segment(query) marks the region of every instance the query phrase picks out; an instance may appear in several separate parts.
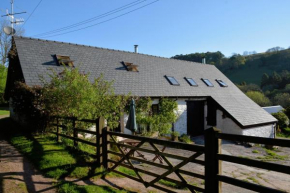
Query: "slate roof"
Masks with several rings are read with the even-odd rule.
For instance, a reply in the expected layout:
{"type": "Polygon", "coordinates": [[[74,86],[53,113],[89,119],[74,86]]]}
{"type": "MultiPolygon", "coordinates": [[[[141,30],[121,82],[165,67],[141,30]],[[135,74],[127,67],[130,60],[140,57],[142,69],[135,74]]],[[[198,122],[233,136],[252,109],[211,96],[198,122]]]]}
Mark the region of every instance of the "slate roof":
{"type": "Polygon", "coordinates": [[[41,85],[38,75],[42,75],[46,78],[48,78],[47,74],[51,68],[60,72],[63,67],[57,65],[53,58],[54,54],[69,56],[74,61],[74,65],[79,67],[80,70],[90,74],[91,81],[102,73],[106,80],[114,80],[115,94],[126,94],[131,93],[131,95],[157,97],[163,96],[170,97],[186,97],[210,96],[226,111],[231,115],[240,126],[247,127],[262,124],[276,122],[275,118],[269,114],[240,91],[229,79],[214,66],[210,65],[167,58],[135,53],[74,44],[21,37],[14,37],[18,53],[21,66],[26,84],[31,85],[41,85]],[[137,64],[139,72],[132,72],[125,70],[122,61],[137,64]],[[170,85],[164,75],[175,77],[181,86],[170,85]],[[190,86],[183,77],[193,78],[199,86],[197,87],[190,86]],[[214,87],[208,87],[202,82],[201,78],[209,79],[214,85],[214,87]],[[229,87],[221,87],[214,79],[222,79],[229,87]]]}
{"type": "Polygon", "coordinates": [[[271,114],[272,113],[282,112],[284,109],[282,106],[278,105],[276,106],[272,106],[262,107],[264,110],[271,114]]]}

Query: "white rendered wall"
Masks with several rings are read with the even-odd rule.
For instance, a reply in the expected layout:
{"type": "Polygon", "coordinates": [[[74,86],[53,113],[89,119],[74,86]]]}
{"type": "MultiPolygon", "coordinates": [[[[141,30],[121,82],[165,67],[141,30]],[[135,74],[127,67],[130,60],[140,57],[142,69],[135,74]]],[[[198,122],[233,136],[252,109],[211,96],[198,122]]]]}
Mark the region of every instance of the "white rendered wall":
{"type": "Polygon", "coordinates": [[[187,134],[187,108],[186,101],[184,100],[177,100],[178,106],[177,113],[176,111],[177,118],[176,122],[174,124],[174,130],[178,132],[179,132],[180,135],[185,134],[187,134]]]}
{"type": "MultiPolygon", "coordinates": [[[[217,110],[217,123],[215,127],[219,129],[224,133],[253,136],[264,137],[268,137],[273,138],[274,136],[274,124],[271,124],[263,126],[255,127],[247,129],[243,129],[238,126],[231,118],[225,116],[223,119],[223,113],[221,110],[217,110]]],[[[179,99],[177,100],[178,106],[176,113],[178,117],[177,120],[174,124],[174,130],[180,133],[180,135],[185,134],[187,134],[187,105],[185,99],[179,99]]],[[[212,127],[209,125],[207,125],[207,119],[206,121],[207,113],[207,105],[205,101],[204,112],[204,121],[205,125],[204,128],[206,129],[212,127]]],[[[126,125],[128,119],[128,115],[124,113],[124,125],[126,125]]],[[[131,131],[125,128],[123,133],[129,134],[133,133],[131,131]]],[[[156,99],[152,101],[152,104],[158,104],[160,100],[156,99]]]]}
{"type": "Polygon", "coordinates": [[[275,134],[275,124],[269,124],[269,125],[257,127],[255,127],[248,129],[243,129],[242,131],[242,135],[252,136],[265,137],[269,138],[273,138],[275,137],[274,132],[275,134]]]}
{"type": "Polygon", "coordinates": [[[217,110],[217,123],[216,128],[220,129],[222,132],[223,133],[235,134],[240,135],[254,136],[261,137],[273,138],[274,136],[274,124],[271,124],[263,126],[254,127],[246,129],[243,129],[238,126],[231,118],[227,117],[223,118],[223,113],[221,110],[217,110]]]}

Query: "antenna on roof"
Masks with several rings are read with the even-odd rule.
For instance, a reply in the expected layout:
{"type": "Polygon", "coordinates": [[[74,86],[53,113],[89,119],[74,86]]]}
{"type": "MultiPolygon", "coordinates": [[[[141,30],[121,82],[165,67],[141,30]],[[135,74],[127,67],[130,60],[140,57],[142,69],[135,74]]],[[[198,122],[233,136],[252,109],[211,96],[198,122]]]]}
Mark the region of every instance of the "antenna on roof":
{"type": "Polygon", "coordinates": [[[7,8],[6,11],[6,15],[2,15],[1,17],[2,17],[6,16],[10,18],[11,27],[7,27],[9,26],[3,28],[4,32],[8,35],[12,35],[12,37],[15,33],[16,32],[14,28],[14,24],[16,24],[16,25],[21,23],[24,22],[24,19],[20,18],[21,19],[15,19],[14,21],[14,15],[19,14],[27,13],[25,12],[14,13],[14,0],[11,0],[11,12],[10,14],[7,8]]]}

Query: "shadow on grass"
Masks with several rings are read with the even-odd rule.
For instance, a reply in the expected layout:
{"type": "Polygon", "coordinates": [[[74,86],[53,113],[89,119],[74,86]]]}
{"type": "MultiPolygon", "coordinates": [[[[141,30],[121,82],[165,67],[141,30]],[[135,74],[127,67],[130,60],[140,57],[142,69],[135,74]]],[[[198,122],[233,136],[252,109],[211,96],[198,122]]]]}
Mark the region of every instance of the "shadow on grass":
{"type": "MultiPolygon", "coordinates": [[[[57,143],[54,138],[41,135],[33,135],[27,132],[20,132],[22,127],[17,124],[8,118],[0,119],[0,138],[9,141],[13,145],[31,161],[41,173],[48,177],[51,177],[60,180],[61,182],[55,185],[51,185],[50,187],[37,192],[43,192],[48,190],[65,186],[69,186],[65,180],[66,177],[77,178],[74,182],[82,181],[89,186],[88,189],[95,189],[94,184],[91,180],[91,178],[103,178],[108,173],[101,169],[97,168],[96,163],[90,159],[88,155],[72,147],[65,146],[57,143]]],[[[35,185],[38,182],[34,182],[32,177],[34,174],[32,169],[24,161],[23,167],[24,173],[16,173],[10,172],[9,174],[5,173],[0,174],[0,184],[2,188],[2,192],[4,191],[3,186],[3,180],[9,178],[13,179],[13,175],[18,175],[22,176],[29,192],[36,192],[35,185]]],[[[87,191],[87,187],[77,186],[72,187],[80,192],[84,192],[87,191]]],[[[124,189],[112,183],[106,179],[106,182],[112,186],[120,190],[124,189]]],[[[108,189],[108,192],[114,192],[111,187],[102,186],[102,191],[108,189]]],[[[10,157],[21,157],[20,153],[19,154],[6,155],[6,158],[10,157]]]]}

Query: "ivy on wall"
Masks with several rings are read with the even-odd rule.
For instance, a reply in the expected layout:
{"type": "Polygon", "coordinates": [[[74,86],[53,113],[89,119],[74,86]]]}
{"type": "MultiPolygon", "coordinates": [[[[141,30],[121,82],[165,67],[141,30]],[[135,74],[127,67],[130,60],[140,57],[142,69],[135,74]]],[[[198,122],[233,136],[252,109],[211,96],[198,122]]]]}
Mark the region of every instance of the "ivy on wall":
{"type": "Polygon", "coordinates": [[[177,119],[177,114],[175,113],[177,110],[177,106],[178,106],[177,102],[168,98],[161,98],[159,101],[159,112],[155,114],[152,111],[152,99],[148,97],[144,97],[142,98],[135,98],[136,104],[136,117],[137,125],[138,123],[141,127],[141,133],[144,135],[151,135],[154,133],[158,133],[159,136],[165,135],[171,133],[172,123],[174,123],[177,119]]]}

